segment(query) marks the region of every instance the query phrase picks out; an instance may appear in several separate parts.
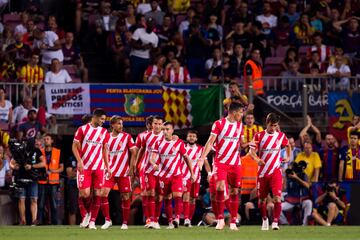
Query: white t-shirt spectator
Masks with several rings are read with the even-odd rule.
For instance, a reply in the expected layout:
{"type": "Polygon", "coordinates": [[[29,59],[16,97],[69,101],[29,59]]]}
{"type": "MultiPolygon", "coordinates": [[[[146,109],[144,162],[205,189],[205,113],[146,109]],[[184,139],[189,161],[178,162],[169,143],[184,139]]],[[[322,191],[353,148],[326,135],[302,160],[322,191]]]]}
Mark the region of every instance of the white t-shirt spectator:
{"type": "MultiPolygon", "coordinates": [[[[27,121],[27,117],[28,113],[29,110],[25,108],[21,103],[20,105],[14,108],[13,113],[12,124],[14,125],[18,125],[18,126],[27,121]]],[[[52,115],[48,113],[46,113],[46,119],[50,118],[52,115]]],[[[37,113],[38,109],[34,107],[33,107],[31,109],[36,111],[37,113]]]]}
{"type": "Polygon", "coordinates": [[[21,33],[22,35],[26,33],[27,33],[27,28],[22,24],[20,24],[16,26],[14,30],[14,35],[18,34],[16,33],[21,33]]]}
{"type": "MultiPolygon", "coordinates": [[[[59,60],[61,62],[63,62],[64,57],[61,48],[60,49],[55,51],[43,50],[41,51],[42,55],[42,63],[50,65],[51,64],[51,60],[55,58],[59,60]]],[[[52,47],[55,45],[55,41],[56,41],[59,39],[57,34],[55,32],[51,31],[45,31],[45,36],[43,40],[42,41],[36,40],[34,42],[34,47],[40,49],[40,46],[43,44],[50,46],[48,47],[52,47]]]]}
{"type": "MultiPolygon", "coordinates": [[[[150,42],[155,49],[158,45],[159,40],[157,35],[153,32],[150,33],[150,34],[146,32],[146,29],[142,28],[140,28],[136,30],[132,36],[132,40],[133,39],[136,41],[141,40],[142,44],[143,45],[148,45],[150,42]]],[[[131,51],[130,55],[145,59],[150,59],[150,51],[148,48],[147,50],[135,49],[133,48],[131,51]]]]}
{"type": "Polygon", "coordinates": [[[5,101],[5,106],[3,107],[0,106],[0,121],[7,122],[8,122],[9,112],[12,107],[12,103],[10,101],[6,100],[5,101]]]}
{"type": "MultiPolygon", "coordinates": [[[[221,67],[221,60],[219,60],[215,63],[213,58],[208,59],[205,63],[205,68],[206,70],[210,70],[213,66],[215,68],[217,67],[221,67]]],[[[209,79],[210,80],[212,75],[210,73],[208,77],[209,79]]]]}
{"type": "Polygon", "coordinates": [[[67,83],[72,81],[72,80],[69,74],[66,69],[62,69],[57,73],[55,73],[51,71],[48,71],[45,76],[45,83],[67,83]]]}
{"type": "MultiPolygon", "coordinates": [[[[327,72],[329,74],[335,74],[336,72],[340,72],[341,74],[350,73],[351,73],[350,67],[348,65],[344,64],[343,64],[338,68],[333,64],[328,67],[327,72]]],[[[339,87],[341,87],[345,88],[349,87],[350,82],[348,77],[342,77],[340,80],[339,85],[338,83],[339,87]]]]}
{"type": "Polygon", "coordinates": [[[184,33],[184,31],[189,29],[190,22],[187,20],[185,20],[181,22],[179,26],[178,30],[181,35],[182,37],[184,33]]]}
{"type": "Polygon", "coordinates": [[[9,164],[7,160],[3,160],[3,166],[0,170],[0,187],[4,187],[5,185],[5,178],[6,174],[10,169],[9,164]]]}
{"type": "Polygon", "coordinates": [[[260,15],[256,17],[256,20],[261,22],[263,24],[267,22],[270,26],[272,28],[276,27],[277,25],[277,17],[273,15],[271,15],[267,17],[263,15],[260,15]]]}
{"type": "MultiPolygon", "coordinates": [[[[149,3],[142,3],[138,5],[137,8],[137,13],[140,14],[144,15],[146,13],[150,11],[151,11],[151,4],[149,3]]],[[[161,9],[158,5],[157,10],[161,11],[161,9]]]]}

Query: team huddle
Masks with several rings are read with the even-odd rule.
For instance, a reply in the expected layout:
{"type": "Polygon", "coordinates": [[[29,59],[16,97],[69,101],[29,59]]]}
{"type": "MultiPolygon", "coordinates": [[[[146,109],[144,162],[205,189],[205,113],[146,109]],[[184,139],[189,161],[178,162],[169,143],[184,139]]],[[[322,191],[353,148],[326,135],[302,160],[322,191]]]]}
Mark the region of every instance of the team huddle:
{"type": "MultiPolygon", "coordinates": [[[[186,138],[186,143],[174,134],[174,125],[170,122],[163,122],[162,118],[156,116],[148,118],[146,122],[147,130],[139,134],[134,142],[130,134],[124,132],[122,118],[114,115],[110,120],[111,132],[102,127],[107,115],[102,109],[95,109],[90,122],[80,127],[75,134],[72,150],[77,161],[78,173],[77,177],[79,192],[79,207],[82,218],[81,227],[92,229],[96,229],[95,223],[100,207],[105,218],[105,222],[101,229],[108,229],[112,224],[109,212],[108,194],[116,183],[121,194],[122,219],[123,223],[120,229],[126,229],[130,212],[132,181],[135,176],[139,177],[141,190],[143,213],[146,220],[145,228],[160,229],[159,219],[163,203],[165,213],[169,224],[167,229],[179,228],[181,214],[184,218],[184,226],[191,227],[191,220],[195,210],[195,201],[199,195],[201,172],[203,166],[208,174],[209,188],[212,210],[217,220],[216,230],[220,230],[225,227],[224,214],[225,205],[231,216],[230,230],[238,230],[236,225],[239,203],[239,192],[241,185],[241,166],[240,147],[243,134],[243,125],[242,121],[244,106],[234,101],[229,107],[227,117],[220,119],[213,124],[210,136],[204,148],[197,144],[197,131],[188,131],[186,138]],[[207,157],[211,151],[214,155],[211,169],[207,157]]],[[[280,149],[285,146],[289,157],[291,149],[285,134],[279,131],[279,117],[274,114],[269,114],[266,119],[267,129],[255,134],[248,155],[259,164],[258,183],[259,208],[263,219],[262,230],[269,230],[269,222],[267,218],[266,199],[271,190],[273,194],[275,203],[272,229],[277,230],[281,209],[281,199],[282,177],[280,167],[280,149]]],[[[282,159],[285,163],[289,159],[282,159]]]]}

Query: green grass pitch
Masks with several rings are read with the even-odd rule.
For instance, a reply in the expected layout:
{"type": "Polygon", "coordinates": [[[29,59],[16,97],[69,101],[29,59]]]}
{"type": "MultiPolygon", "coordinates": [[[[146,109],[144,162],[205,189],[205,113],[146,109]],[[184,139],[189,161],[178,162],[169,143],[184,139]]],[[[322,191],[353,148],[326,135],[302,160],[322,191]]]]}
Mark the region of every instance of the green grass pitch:
{"type": "Polygon", "coordinates": [[[119,226],[114,226],[108,230],[101,230],[99,225],[97,230],[80,229],[79,227],[59,226],[50,227],[44,226],[29,227],[17,226],[0,226],[0,239],[5,240],[27,239],[42,240],[105,240],[109,239],[114,240],[181,240],[188,240],[192,239],[201,240],[255,240],[259,239],[264,240],[270,239],[279,240],[285,239],[294,240],[315,240],[320,239],[329,240],[333,239],[340,240],[342,239],[347,240],[360,240],[360,226],[328,227],[318,227],[284,226],[278,231],[260,231],[260,226],[242,226],[238,232],[233,232],[227,229],[223,231],[217,231],[213,228],[201,227],[186,228],[182,227],[178,229],[168,230],[163,225],[161,230],[151,230],[136,226],[130,226],[128,230],[121,230],[119,226]]]}

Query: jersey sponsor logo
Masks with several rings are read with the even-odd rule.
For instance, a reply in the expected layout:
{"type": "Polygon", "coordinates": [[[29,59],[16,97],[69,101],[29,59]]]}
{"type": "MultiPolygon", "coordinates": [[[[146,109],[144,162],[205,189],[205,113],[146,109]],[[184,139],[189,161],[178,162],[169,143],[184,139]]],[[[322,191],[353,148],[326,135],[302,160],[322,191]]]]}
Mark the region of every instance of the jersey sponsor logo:
{"type": "Polygon", "coordinates": [[[136,116],[141,115],[144,111],[144,96],[139,94],[125,94],[125,99],[124,108],[126,113],[131,116],[136,116]]]}
{"type": "Polygon", "coordinates": [[[110,151],[109,154],[112,155],[122,154],[124,151],[125,150],[112,150],[114,151],[110,151]]]}

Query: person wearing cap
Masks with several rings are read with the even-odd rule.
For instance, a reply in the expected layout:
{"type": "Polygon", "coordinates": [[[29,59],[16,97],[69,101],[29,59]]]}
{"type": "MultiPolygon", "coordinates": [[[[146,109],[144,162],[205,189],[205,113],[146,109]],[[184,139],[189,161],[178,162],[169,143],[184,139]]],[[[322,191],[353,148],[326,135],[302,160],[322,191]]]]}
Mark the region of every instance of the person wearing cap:
{"type": "Polygon", "coordinates": [[[33,146],[35,145],[35,140],[38,134],[47,132],[46,128],[40,124],[41,123],[37,121],[37,111],[33,109],[32,109],[28,111],[28,121],[20,125],[17,134],[17,139],[20,140],[27,140],[30,145],[33,146]]]}
{"type": "Polygon", "coordinates": [[[155,26],[155,22],[153,18],[149,18],[146,22],[146,28],[138,28],[132,36],[131,43],[130,62],[131,60],[131,82],[138,83],[142,82],[144,73],[147,67],[150,63],[151,55],[151,50],[152,50],[158,47],[159,38],[153,31],[155,26]]]}
{"type": "Polygon", "coordinates": [[[144,14],[146,20],[150,19],[148,18],[153,18],[155,21],[155,25],[162,25],[163,23],[163,19],[165,15],[165,13],[158,9],[158,6],[159,4],[157,0],[151,0],[150,2],[151,8],[152,9],[144,14]]]}

